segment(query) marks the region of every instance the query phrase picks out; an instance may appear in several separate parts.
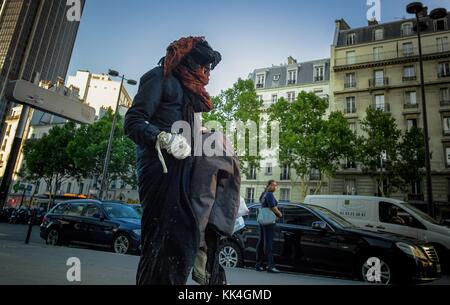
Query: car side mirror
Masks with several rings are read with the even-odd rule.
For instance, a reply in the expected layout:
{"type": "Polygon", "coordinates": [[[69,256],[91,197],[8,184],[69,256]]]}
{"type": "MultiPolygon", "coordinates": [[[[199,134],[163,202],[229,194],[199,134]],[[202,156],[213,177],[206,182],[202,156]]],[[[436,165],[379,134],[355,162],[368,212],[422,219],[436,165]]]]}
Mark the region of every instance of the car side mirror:
{"type": "Polygon", "coordinates": [[[326,223],[322,221],[317,221],[319,222],[314,222],[312,225],[312,229],[316,230],[325,231],[327,230],[327,225],[326,223]]]}

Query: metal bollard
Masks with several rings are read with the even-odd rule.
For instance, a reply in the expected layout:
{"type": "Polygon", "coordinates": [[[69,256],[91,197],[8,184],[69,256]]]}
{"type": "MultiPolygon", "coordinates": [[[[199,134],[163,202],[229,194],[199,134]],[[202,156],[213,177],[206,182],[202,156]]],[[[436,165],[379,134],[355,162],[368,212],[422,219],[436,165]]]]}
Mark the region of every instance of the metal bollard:
{"type": "Polygon", "coordinates": [[[32,213],[29,221],[29,225],[26,239],[25,244],[29,244],[29,242],[33,226],[36,215],[36,209],[34,209],[32,213]]]}

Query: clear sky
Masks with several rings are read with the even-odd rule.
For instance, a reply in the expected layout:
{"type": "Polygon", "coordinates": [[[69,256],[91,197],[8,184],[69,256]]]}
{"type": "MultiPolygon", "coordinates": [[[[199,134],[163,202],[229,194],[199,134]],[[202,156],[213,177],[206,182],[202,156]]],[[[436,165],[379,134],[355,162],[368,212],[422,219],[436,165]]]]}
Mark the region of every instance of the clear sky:
{"type": "MultiPolygon", "coordinates": [[[[79,69],[88,70],[94,73],[107,72],[109,68],[116,69],[128,77],[138,80],[146,72],[156,66],[169,44],[183,36],[205,36],[213,48],[222,53],[223,61],[212,73],[211,82],[207,89],[211,94],[215,95],[228,88],[240,77],[245,78],[255,69],[287,62],[287,57],[292,56],[299,61],[305,61],[329,57],[336,19],[344,18],[353,28],[367,25],[367,12],[371,6],[367,5],[367,0],[183,0],[87,0],[69,70],[69,75],[73,75],[79,69]]],[[[387,22],[411,17],[406,13],[405,9],[410,0],[379,0],[381,4],[381,22],[387,22]]],[[[450,10],[450,0],[426,0],[422,2],[431,9],[438,7],[444,7],[450,10]]],[[[133,98],[138,88],[128,88],[133,98]]]]}

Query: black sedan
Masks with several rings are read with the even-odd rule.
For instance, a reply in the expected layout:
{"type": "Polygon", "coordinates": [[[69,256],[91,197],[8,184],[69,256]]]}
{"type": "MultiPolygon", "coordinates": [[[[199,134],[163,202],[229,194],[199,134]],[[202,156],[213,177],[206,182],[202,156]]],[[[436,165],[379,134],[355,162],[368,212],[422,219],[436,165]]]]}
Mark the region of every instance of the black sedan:
{"type": "MultiPolygon", "coordinates": [[[[284,215],[277,223],[273,245],[273,251],[275,262],[278,268],[290,271],[316,273],[357,278],[367,282],[376,282],[385,284],[403,282],[423,282],[437,280],[440,276],[440,267],[439,260],[433,247],[401,236],[384,233],[376,233],[358,229],[337,214],[321,207],[292,204],[282,204],[278,207],[284,215]]],[[[246,227],[231,238],[223,241],[221,246],[219,258],[221,264],[226,267],[242,267],[247,264],[254,265],[256,256],[255,252],[259,236],[260,227],[257,221],[257,212],[260,205],[250,206],[250,213],[245,219],[246,227]]]]}
{"type": "Polygon", "coordinates": [[[86,245],[99,246],[108,248],[117,253],[122,254],[139,252],[141,229],[141,224],[140,215],[132,208],[123,204],[112,202],[102,202],[95,200],[74,200],[61,203],[55,207],[44,217],[40,234],[47,244],[56,245],[73,243],[86,245]]]}

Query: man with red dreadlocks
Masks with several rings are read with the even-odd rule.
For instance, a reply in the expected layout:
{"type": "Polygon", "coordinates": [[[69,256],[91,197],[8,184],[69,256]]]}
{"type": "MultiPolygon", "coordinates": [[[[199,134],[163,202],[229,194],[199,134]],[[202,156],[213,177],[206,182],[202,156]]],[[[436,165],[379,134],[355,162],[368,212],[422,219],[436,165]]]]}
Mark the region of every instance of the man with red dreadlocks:
{"type": "MultiPolygon", "coordinates": [[[[191,191],[198,181],[191,181],[197,162],[192,153],[193,133],[188,140],[180,134],[173,132],[172,127],[175,122],[186,121],[194,131],[194,115],[211,111],[213,107],[211,99],[205,88],[209,81],[210,72],[222,61],[220,53],[212,49],[203,37],[186,37],[174,42],[168,47],[166,56],[159,61],[159,66],[146,73],[141,79],[139,89],[132,106],[126,114],[124,128],[126,133],[138,146],[138,154],[137,169],[140,199],[143,207],[141,238],[141,257],[137,274],[137,285],[185,285],[190,273],[199,260],[198,255],[201,244],[201,236],[210,236],[211,232],[201,233],[199,227],[199,215],[192,203],[191,191]]],[[[204,284],[221,284],[225,282],[224,275],[220,276],[209,274],[204,284]]],[[[213,272],[223,272],[223,269],[214,266],[209,268],[213,272]]],[[[204,179],[196,179],[204,184],[204,179]]],[[[229,222],[234,224],[233,218],[229,222]]],[[[234,210],[230,215],[235,215],[234,210]]]]}

